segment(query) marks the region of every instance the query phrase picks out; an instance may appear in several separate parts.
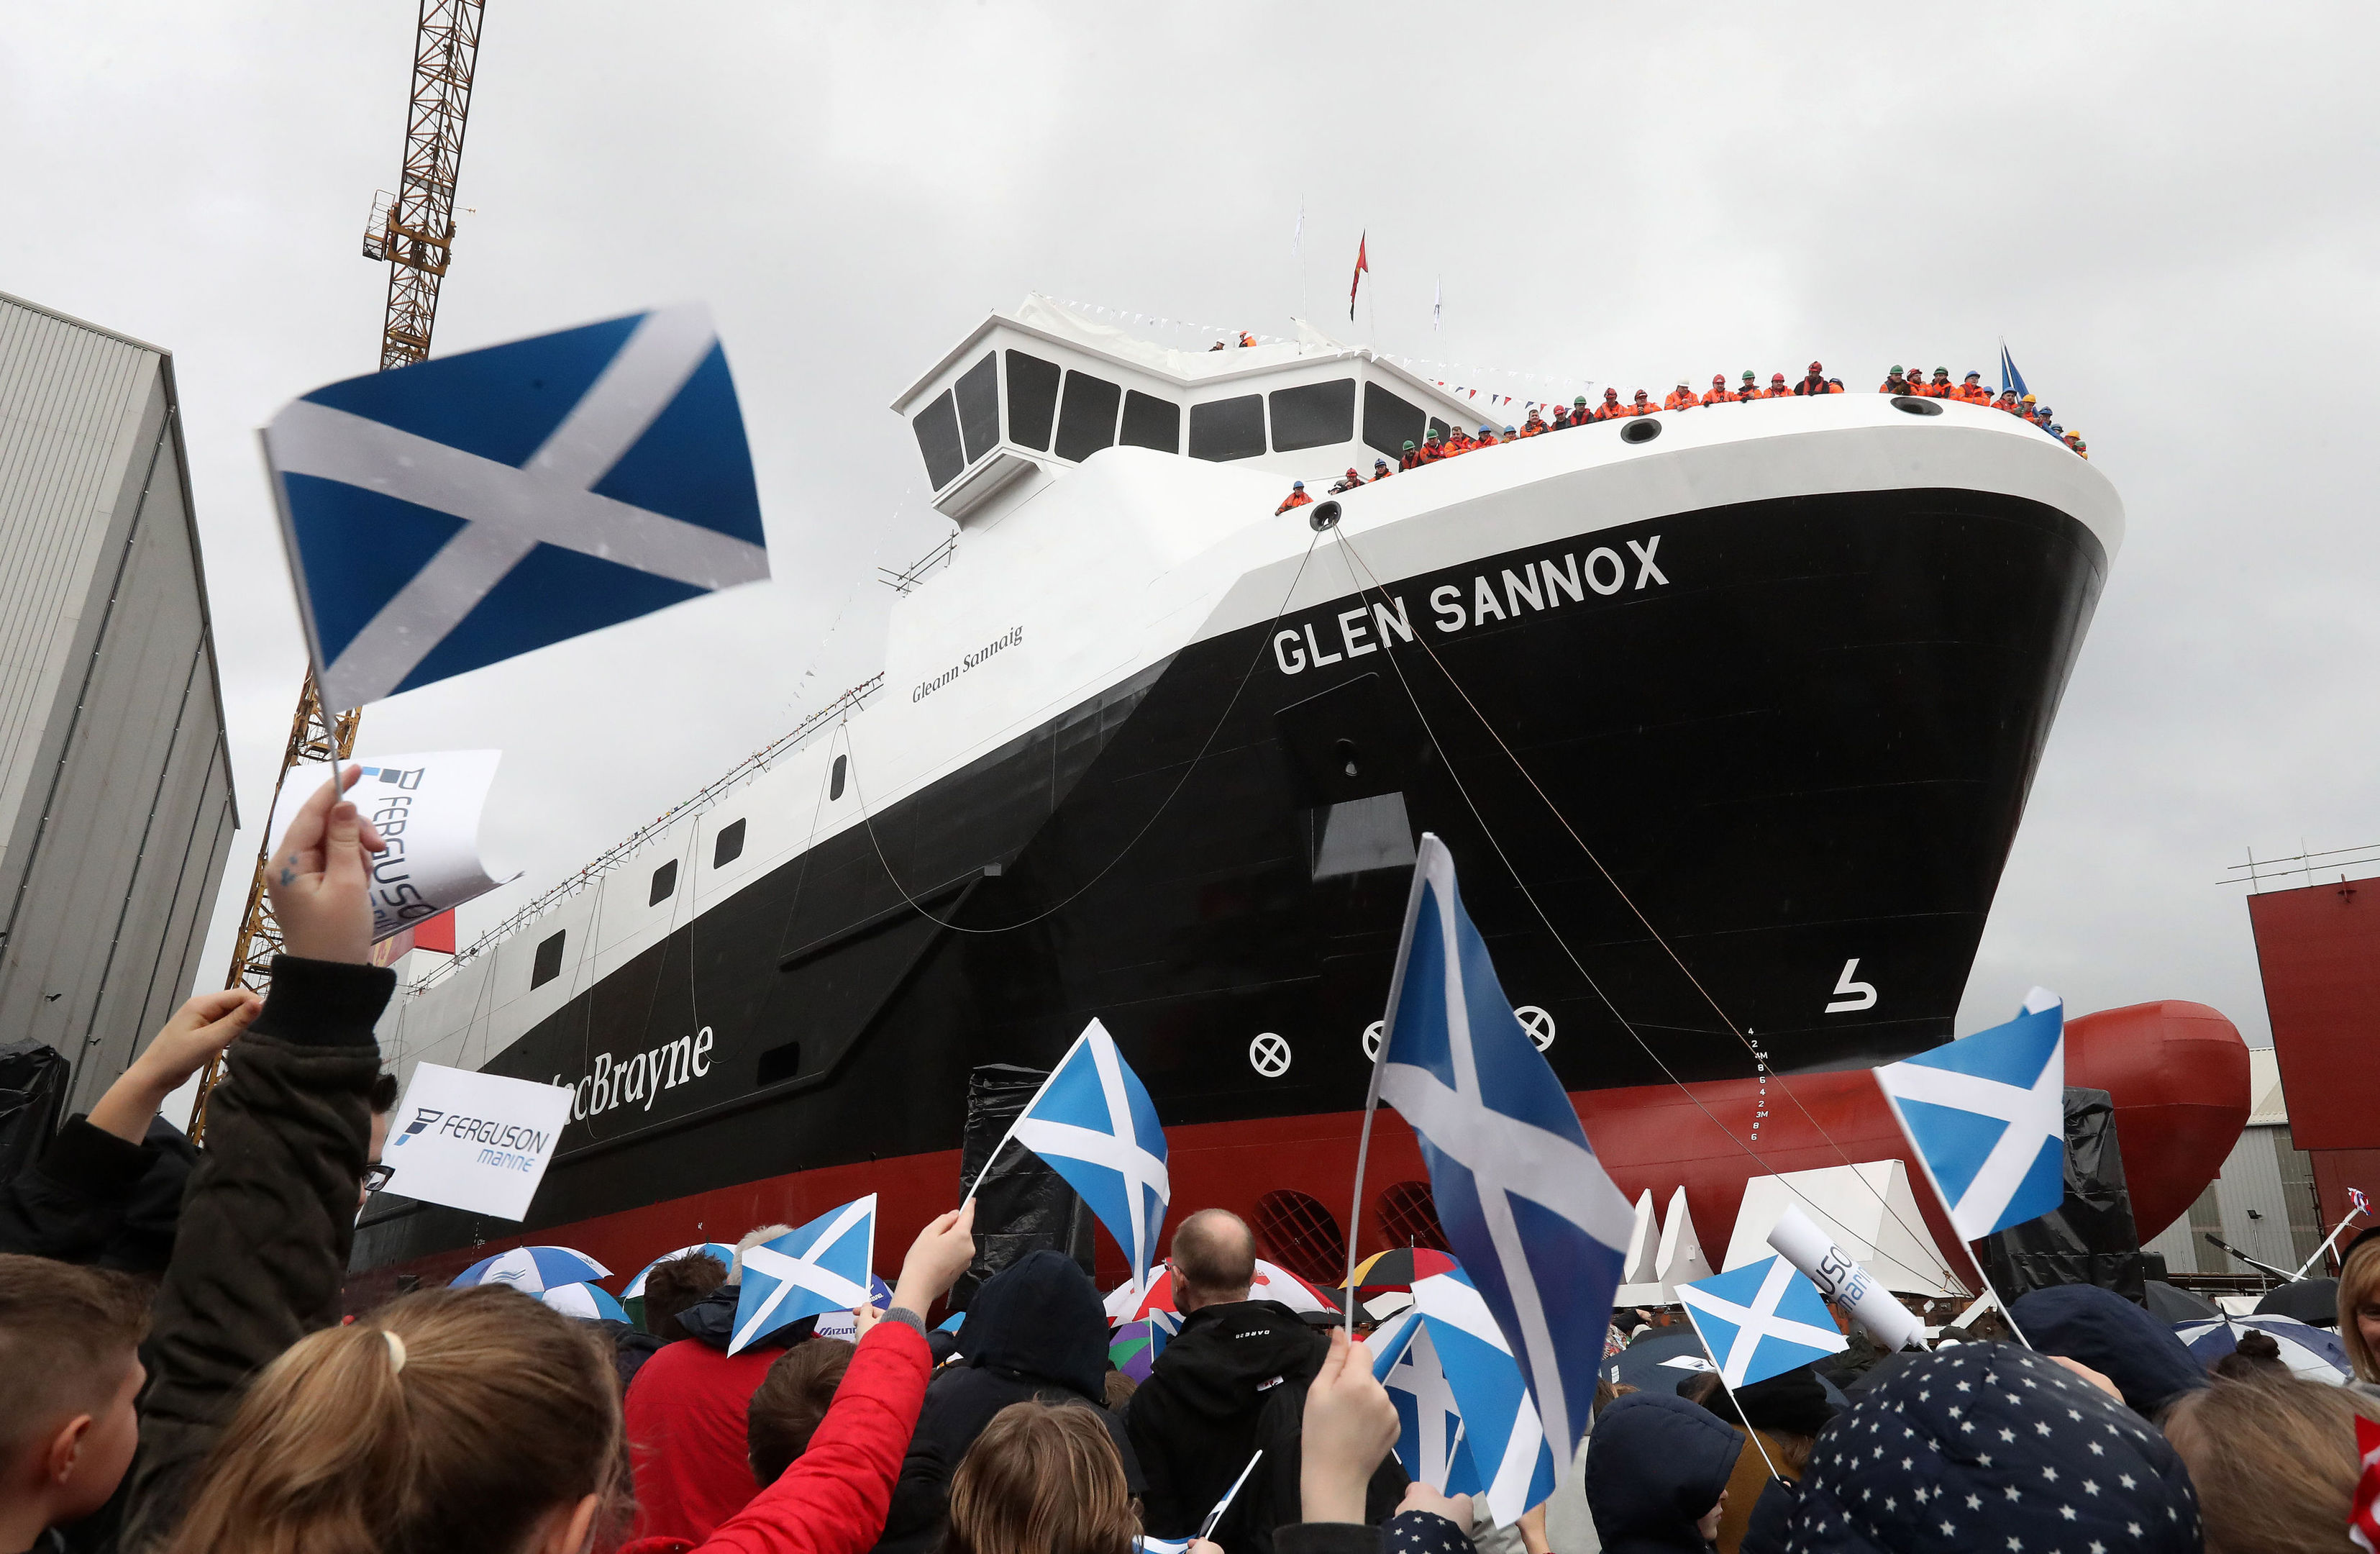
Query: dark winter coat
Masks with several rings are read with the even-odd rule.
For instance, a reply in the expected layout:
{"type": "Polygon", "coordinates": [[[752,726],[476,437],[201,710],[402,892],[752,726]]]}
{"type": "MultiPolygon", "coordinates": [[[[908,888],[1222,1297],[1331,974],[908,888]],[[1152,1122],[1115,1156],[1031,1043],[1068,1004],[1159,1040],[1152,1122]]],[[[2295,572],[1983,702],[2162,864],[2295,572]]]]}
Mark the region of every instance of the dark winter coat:
{"type": "Polygon", "coordinates": [[[1061,1253],[1044,1249],[1029,1254],[986,1282],[973,1296],[958,1341],[964,1362],[942,1369],[929,1383],[877,1548],[880,1554],[921,1554],[939,1546],[946,1521],[950,1483],[968,1448],[1001,1409],[1033,1398],[1095,1408],[1117,1446],[1131,1493],[1143,1493],[1142,1475],[1121,1420],[1103,1407],[1108,1328],[1099,1293],[1077,1264],[1061,1253]]]}
{"type": "Polygon", "coordinates": [[[2092,1285],[2065,1285],[2036,1290],[2015,1300],[2012,1314],[2018,1329],[2040,1353],[2069,1357],[2110,1378],[2132,1409],[2153,1419],[2183,1392],[2211,1384],[2205,1369],[2168,1325],[2110,1290],[2092,1285]]]}
{"type": "Polygon", "coordinates": [[[142,1143],[131,1143],[93,1126],[80,1114],[67,1120],[34,1165],[0,1186],[0,1251],[139,1273],[161,1273],[169,1259],[180,1202],[198,1152],[184,1135],[161,1117],[153,1120],[142,1143]]]}
{"type": "Polygon", "coordinates": [[[1639,1391],[1609,1404],[1594,1423],[1586,1462],[1584,1490],[1606,1554],[1653,1554],[1672,1550],[1701,1554],[1709,1547],[1695,1525],[1725,1492],[1746,1438],[1706,1409],[1672,1395],[1639,1391]]]}
{"type": "MultiPolygon", "coordinates": [[[[1261,1448],[1266,1458],[1215,1531],[1214,1540],[1234,1554],[1269,1554],[1274,1528],[1299,1521],[1299,1433],[1305,1390],[1328,1352],[1328,1340],[1281,1303],[1265,1300],[1205,1306],[1187,1317],[1128,1404],[1126,1423],[1148,1485],[1143,1524],[1152,1536],[1179,1538],[1194,1533],[1261,1448]]],[[[1406,1482],[1392,1455],[1374,1475],[1367,1497],[1366,1520],[1376,1525],[1393,1511],[1406,1482]]]]}
{"type": "Polygon", "coordinates": [[[369,1138],[370,1093],[381,1065],[372,1028],[395,985],[389,969],[277,956],[265,1006],[227,1053],[225,1077],[209,1097],[207,1147],[192,1172],[169,1266],[152,1308],[152,1379],[143,1399],[139,1453],[134,1465],[122,1547],[137,1552],[160,1543],[179,1518],[190,1483],[253,1376],[301,1338],[338,1322],[369,1138]]]}

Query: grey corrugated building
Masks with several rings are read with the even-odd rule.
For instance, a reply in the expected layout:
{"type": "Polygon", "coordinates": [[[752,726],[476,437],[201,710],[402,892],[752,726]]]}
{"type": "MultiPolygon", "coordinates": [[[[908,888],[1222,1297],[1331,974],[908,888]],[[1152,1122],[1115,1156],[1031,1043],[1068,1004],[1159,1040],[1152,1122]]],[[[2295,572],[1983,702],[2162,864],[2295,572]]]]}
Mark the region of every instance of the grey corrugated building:
{"type": "Polygon", "coordinates": [[[0,1040],[45,1040],[74,1062],[70,1110],[87,1109],[189,989],[237,817],[171,358],[167,352],[0,293],[0,1040]]]}
{"type": "Polygon", "coordinates": [[[2145,1244],[2145,1250],[2164,1255],[2169,1271],[2180,1274],[2252,1275],[2255,1271],[2205,1241],[2204,1232],[2212,1232],[2248,1255],[2282,1269],[2296,1269],[2318,1249],[2329,1227],[2320,1225],[2313,1192],[2311,1157],[2294,1147],[2278,1067],[2272,1048],[2250,1048],[2251,1113],[2216,1181],[2210,1183],[2184,1217],[2145,1244]]]}

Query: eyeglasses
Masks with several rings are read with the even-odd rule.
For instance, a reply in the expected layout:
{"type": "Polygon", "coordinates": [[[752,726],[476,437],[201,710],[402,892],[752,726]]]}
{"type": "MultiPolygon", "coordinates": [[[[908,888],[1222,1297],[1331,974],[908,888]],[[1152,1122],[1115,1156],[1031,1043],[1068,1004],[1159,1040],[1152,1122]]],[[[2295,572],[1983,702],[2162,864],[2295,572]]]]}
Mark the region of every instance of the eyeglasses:
{"type": "Polygon", "coordinates": [[[366,1191],[374,1193],[383,1190],[393,1177],[395,1169],[393,1165],[378,1162],[370,1162],[365,1169],[363,1182],[366,1191]]]}

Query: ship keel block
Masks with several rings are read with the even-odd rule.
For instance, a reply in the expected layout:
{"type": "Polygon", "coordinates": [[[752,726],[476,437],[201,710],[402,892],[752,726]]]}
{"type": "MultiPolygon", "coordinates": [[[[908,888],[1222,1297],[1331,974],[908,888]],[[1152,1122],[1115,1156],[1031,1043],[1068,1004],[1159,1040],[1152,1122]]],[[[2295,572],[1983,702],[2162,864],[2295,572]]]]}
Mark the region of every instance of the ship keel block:
{"type": "Polygon", "coordinates": [[[1789,1208],[1798,1208],[1890,1292],[1937,1296],[1972,1292],[1954,1291],[1941,1275],[1961,1266],[1929,1239],[1903,1161],[1893,1159],[1748,1179],[1726,1257],[1727,1270],[1773,1256],[1767,1235],[1789,1208]]]}
{"type": "Polygon", "coordinates": [[[2214,1179],[2243,1129],[2251,1106],[2247,1046],[2235,1026],[2216,1010],[2200,1003],[2167,999],[2077,1016],[2065,1025],[2068,1085],[2107,1090],[2114,1105],[2118,1136],[2138,1235],[2144,1243],[2174,1223],[2214,1179]]]}

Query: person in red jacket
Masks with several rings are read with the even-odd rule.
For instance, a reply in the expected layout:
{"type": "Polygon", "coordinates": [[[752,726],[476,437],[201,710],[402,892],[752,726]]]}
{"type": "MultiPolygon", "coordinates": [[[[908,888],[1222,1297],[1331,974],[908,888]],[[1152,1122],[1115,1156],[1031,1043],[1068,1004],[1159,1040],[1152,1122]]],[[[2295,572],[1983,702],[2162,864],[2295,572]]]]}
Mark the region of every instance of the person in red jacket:
{"type": "Polygon", "coordinates": [[[1735,402],[1736,396],[1728,387],[1724,373],[1714,374],[1710,389],[1700,397],[1700,404],[1708,406],[1735,402]]]}

